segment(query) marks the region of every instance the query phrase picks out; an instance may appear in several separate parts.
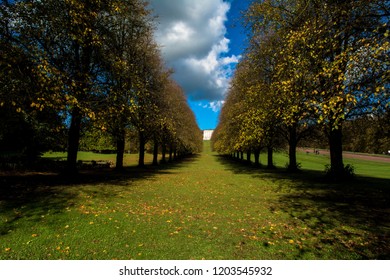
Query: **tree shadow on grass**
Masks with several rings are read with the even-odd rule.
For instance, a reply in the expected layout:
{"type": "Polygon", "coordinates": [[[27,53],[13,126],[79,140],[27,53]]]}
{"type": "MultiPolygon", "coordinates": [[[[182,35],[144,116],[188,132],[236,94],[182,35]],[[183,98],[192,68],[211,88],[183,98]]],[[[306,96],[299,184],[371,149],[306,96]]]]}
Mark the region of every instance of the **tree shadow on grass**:
{"type": "Polygon", "coordinates": [[[159,174],[168,174],[179,167],[190,163],[196,160],[199,155],[195,155],[165,164],[161,164],[157,166],[147,165],[141,169],[135,166],[127,167],[120,171],[108,168],[88,169],[80,170],[78,174],[73,176],[65,175],[59,172],[54,167],[54,171],[26,171],[0,172],[0,213],[4,215],[4,220],[0,222],[0,236],[5,235],[17,228],[18,221],[23,218],[33,221],[50,212],[51,215],[64,212],[68,208],[72,206],[77,199],[79,192],[70,189],[75,186],[85,193],[90,193],[108,198],[114,198],[118,195],[125,189],[129,189],[135,181],[152,178],[159,174]]]}
{"type": "MultiPolygon", "coordinates": [[[[269,205],[271,212],[283,211],[289,215],[293,223],[303,223],[311,233],[317,236],[320,243],[331,245],[340,246],[363,259],[390,259],[390,180],[358,176],[354,180],[338,183],[325,180],[324,172],[310,171],[306,170],[296,173],[289,173],[284,169],[271,170],[263,169],[232,160],[228,157],[218,156],[218,161],[231,171],[240,174],[249,174],[256,178],[272,181],[275,186],[275,192],[279,193],[278,198],[269,205]]],[[[320,244],[314,250],[321,248],[320,244]]]]}

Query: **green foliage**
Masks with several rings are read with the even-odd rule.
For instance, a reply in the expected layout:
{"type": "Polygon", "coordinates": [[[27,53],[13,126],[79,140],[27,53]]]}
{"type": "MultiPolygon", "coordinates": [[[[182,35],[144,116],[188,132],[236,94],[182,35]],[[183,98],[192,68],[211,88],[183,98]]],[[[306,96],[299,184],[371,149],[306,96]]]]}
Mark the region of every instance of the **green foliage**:
{"type": "Polygon", "coordinates": [[[387,30],[389,22],[388,10],[389,6],[388,1],[379,0],[373,1],[277,1],[254,1],[245,14],[249,31],[249,46],[245,57],[241,62],[233,79],[231,88],[213,142],[216,150],[228,154],[234,151],[255,149],[259,142],[263,145],[274,145],[279,138],[277,132],[285,138],[290,148],[290,166],[296,166],[296,147],[299,141],[316,128],[316,124],[322,125],[327,133],[331,155],[331,169],[343,173],[342,142],[342,128],[346,120],[353,119],[357,116],[372,114],[382,115],[390,103],[388,62],[386,60],[390,51],[390,44],[387,30]]]}
{"type": "MultiPolygon", "coordinates": [[[[11,108],[23,118],[25,114],[32,115],[41,112],[50,112],[45,121],[33,119],[40,125],[53,121],[53,126],[67,128],[68,170],[72,172],[76,171],[76,161],[78,148],[91,149],[94,144],[98,148],[105,146],[116,149],[118,153],[117,164],[122,159],[128,130],[137,130],[139,135],[139,149],[141,158],[143,148],[148,141],[159,140],[160,144],[177,146],[181,153],[192,153],[200,150],[201,134],[185,100],[180,97],[180,102],[172,103],[168,101],[172,92],[170,77],[171,71],[165,69],[158,46],[154,40],[154,20],[146,3],[142,0],[110,0],[106,1],[94,0],[83,1],[65,0],[56,1],[50,0],[44,2],[40,1],[2,1],[0,6],[1,24],[0,35],[1,39],[0,80],[0,107],[11,108]],[[89,132],[80,140],[85,124],[92,125],[97,130],[89,132]],[[170,114],[177,111],[183,112],[184,119],[174,118],[170,114]],[[174,127],[174,131],[169,131],[170,139],[162,139],[163,130],[170,130],[174,127]],[[100,143],[92,141],[94,136],[100,143]],[[58,119],[63,122],[59,126],[58,119]]],[[[40,136],[48,136],[39,131],[40,136]]]]}
{"type": "Polygon", "coordinates": [[[343,141],[345,150],[349,151],[365,153],[372,153],[381,154],[385,153],[389,150],[390,144],[390,134],[388,133],[389,129],[388,113],[384,116],[365,116],[361,117],[345,122],[344,129],[344,137],[343,141]]]}
{"type": "Polygon", "coordinates": [[[93,151],[112,150],[116,151],[116,147],[113,144],[113,143],[112,139],[108,133],[99,129],[93,128],[90,129],[84,132],[80,140],[80,150],[83,151],[93,151]]]}

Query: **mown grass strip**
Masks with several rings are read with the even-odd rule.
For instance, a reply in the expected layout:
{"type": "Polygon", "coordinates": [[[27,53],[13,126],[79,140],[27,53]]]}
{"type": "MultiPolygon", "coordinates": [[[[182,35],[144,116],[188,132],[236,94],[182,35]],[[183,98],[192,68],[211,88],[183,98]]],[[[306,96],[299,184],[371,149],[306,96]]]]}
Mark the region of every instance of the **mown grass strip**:
{"type": "Polygon", "coordinates": [[[140,169],[129,167],[124,173],[102,170],[80,174],[78,178],[66,178],[54,175],[1,176],[0,226],[0,259],[368,259],[390,259],[390,242],[389,238],[390,220],[390,185],[388,179],[362,178],[353,182],[340,184],[324,182],[322,173],[314,170],[291,175],[281,170],[256,169],[214,154],[207,149],[204,153],[176,164],[140,169]]]}

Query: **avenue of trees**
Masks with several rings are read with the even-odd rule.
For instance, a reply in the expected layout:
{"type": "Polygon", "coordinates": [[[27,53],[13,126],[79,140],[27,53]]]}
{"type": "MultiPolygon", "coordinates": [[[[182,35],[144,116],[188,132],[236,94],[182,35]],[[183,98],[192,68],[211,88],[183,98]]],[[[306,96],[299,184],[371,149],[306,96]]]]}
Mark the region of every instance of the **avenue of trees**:
{"type": "MultiPolygon", "coordinates": [[[[244,57],[239,64],[231,85],[228,95],[220,116],[220,122],[212,138],[213,148],[220,153],[237,155],[241,157],[254,155],[256,164],[259,164],[259,153],[264,150],[268,150],[268,166],[272,168],[272,151],[276,148],[288,146],[289,160],[288,167],[292,172],[298,169],[296,154],[297,146],[305,139],[322,139],[326,136],[327,145],[330,150],[330,173],[336,178],[345,177],[347,170],[344,165],[342,156],[343,130],[351,134],[358,125],[363,130],[362,123],[366,124],[364,132],[375,138],[379,136],[383,148],[389,144],[389,106],[390,102],[389,85],[390,72],[389,67],[390,44],[389,31],[390,3],[385,0],[359,1],[316,0],[261,0],[253,2],[244,15],[248,31],[248,47],[244,57]],[[383,125],[383,129],[372,129],[369,133],[370,122],[378,126],[383,125]]],[[[358,146],[364,145],[349,135],[351,149],[364,149],[358,146]]],[[[379,147],[371,150],[378,152],[379,147]]]]}
{"type": "Polygon", "coordinates": [[[12,1],[2,0],[0,7],[0,113],[2,121],[0,125],[0,149],[2,153],[18,152],[29,158],[33,158],[43,151],[67,148],[67,170],[74,173],[77,169],[77,153],[81,146],[102,145],[115,149],[117,153],[116,168],[123,168],[123,156],[126,149],[125,144],[129,137],[137,136],[140,166],[144,165],[145,146],[153,145],[156,164],[158,152],[171,156],[200,152],[202,145],[202,134],[188,105],[183,90],[171,79],[171,71],[164,66],[159,48],[153,38],[154,26],[153,17],[144,0],[48,0],[12,1]],[[80,142],[83,135],[87,137],[80,142]]]}

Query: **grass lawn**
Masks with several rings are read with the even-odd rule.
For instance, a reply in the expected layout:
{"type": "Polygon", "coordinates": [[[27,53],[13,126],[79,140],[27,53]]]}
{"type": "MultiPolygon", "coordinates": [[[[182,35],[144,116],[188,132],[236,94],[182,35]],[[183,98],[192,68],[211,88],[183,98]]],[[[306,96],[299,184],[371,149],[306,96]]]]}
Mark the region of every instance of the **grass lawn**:
{"type": "MultiPolygon", "coordinates": [[[[305,172],[290,175],[281,168],[275,170],[256,169],[211,153],[207,146],[202,154],[179,162],[157,167],[135,168],[136,156],[128,155],[126,172],[120,173],[110,170],[88,170],[73,178],[50,173],[4,174],[0,176],[0,259],[390,259],[390,180],[387,173],[377,170],[390,166],[356,161],[356,172],[362,176],[350,183],[331,183],[323,181],[324,160],[314,155],[299,154],[298,160],[305,172]]],[[[274,158],[278,166],[284,166],[283,153],[274,158]]],[[[115,155],[98,155],[106,158],[92,158],[96,160],[112,160],[115,155]]],[[[80,159],[89,160],[91,155],[79,155],[80,159]]],[[[62,155],[51,154],[53,159],[62,155]]]]}
{"type": "MultiPolygon", "coordinates": [[[[386,179],[390,179],[390,163],[383,162],[379,162],[364,160],[356,159],[344,158],[344,164],[351,164],[355,168],[355,172],[357,176],[362,176],[378,178],[386,179]]],[[[301,152],[297,151],[297,162],[301,164],[302,170],[307,171],[315,171],[324,172],[325,168],[325,165],[329,164],[330,162],[329,156],[325,155],[316,155],[313,153],[306,154],[305,152],[301,152]]],[[[284,152],[278,152],[280,153],[275,153],[274,160],[275,165],[279,168],[284,168],[288,162],[288,154],[284,152]]],[[[262,163],[266,164],[267,160],[267,156],[266,153],[262,153],[260,158],[262,163]]]]}
{"type": "MultiPolygon", "coordinates": [[[[78,160],[85,161],[93,161],[91,160],[100,161],[111,161],[115,163],[116,155],[117,154],[103,154],[90,152],[86,152],[80,151],[82,152],[78,152],[78,160]]],[[[61,160],[66,160],[66,153],[60,152],[48,152],[43,155],[43,158],[48,159],[58,160],[63,161],[61,160]]],[[[124,165],[127,166],[133,166],[137,164],[138,160],[138,154],[125,154],[124,157],[124,165]]],[[[151,164],[153,159],[151,154],[146,154],[145,157],[145,164],[151,164]]]]}

